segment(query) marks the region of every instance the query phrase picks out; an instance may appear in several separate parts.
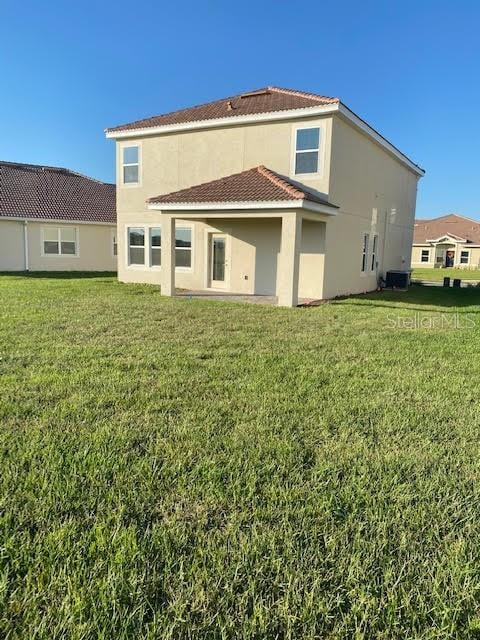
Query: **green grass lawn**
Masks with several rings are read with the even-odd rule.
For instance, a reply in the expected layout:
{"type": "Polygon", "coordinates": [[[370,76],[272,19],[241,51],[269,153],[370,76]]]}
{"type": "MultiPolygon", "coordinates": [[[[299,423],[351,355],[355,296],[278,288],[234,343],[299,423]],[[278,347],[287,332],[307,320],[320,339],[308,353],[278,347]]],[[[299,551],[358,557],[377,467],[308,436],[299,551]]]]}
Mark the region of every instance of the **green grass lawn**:
{"type": "Polygon", "coordinates": [[[414,279],[436,281],[442,281],[444,277],[457,278],[464,280],[480,280],[480,269],[470,269],[448,268],[441,269],[425,268],[415,268],[412,272],[412,278],[414,279]]]}
{"type": "Polygon", "coordinates": [[[155,287],[118,284],[113,277],[68,278],[0,276],[0,638],[29,640],[234,639],[458,639],[480,638],[480,298],[479,291],[413,287],[409,293],[389,292],[348,299],[306,310],[162,298],[155,287]]]}

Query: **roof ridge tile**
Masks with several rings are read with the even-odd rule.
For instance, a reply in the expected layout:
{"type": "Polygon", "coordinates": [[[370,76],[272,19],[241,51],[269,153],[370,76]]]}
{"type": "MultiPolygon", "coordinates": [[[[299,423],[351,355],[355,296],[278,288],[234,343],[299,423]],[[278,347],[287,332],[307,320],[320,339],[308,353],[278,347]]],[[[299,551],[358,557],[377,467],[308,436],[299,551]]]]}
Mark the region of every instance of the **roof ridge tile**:
{"type": "Polygon", "coordinates": [[[274,172],[263,165],[256,167],[257,171],[266,177],[272,182],[283,189],[288,193],[296,199],[301,199],[305,197],[305,193],[290,183],[284,178],[274,172]]]}
{"type": "Polygon", "coordinates": [[[307,92],[299,90],[285,88],[274,86],[269,86],[268,89],[274,91],[288,95],[310,98],[310,99],[323,102],[328,101],[332,103],[337,103],[341,100],[337,97],[325,96],[311,92],[307,92]]]}

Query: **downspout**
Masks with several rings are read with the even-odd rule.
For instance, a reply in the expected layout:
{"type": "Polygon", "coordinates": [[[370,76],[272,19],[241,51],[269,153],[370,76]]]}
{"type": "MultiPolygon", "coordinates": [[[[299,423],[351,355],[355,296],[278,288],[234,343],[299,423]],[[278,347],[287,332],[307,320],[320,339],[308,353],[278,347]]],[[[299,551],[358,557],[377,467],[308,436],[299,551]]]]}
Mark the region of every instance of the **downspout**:
{"type": "Polygon", "coordinates": [[[23,225],[24,235],[24,261],[25,271],[29,271],[29,257],[28,236],[28,222],[24,221],[23,225]]]}

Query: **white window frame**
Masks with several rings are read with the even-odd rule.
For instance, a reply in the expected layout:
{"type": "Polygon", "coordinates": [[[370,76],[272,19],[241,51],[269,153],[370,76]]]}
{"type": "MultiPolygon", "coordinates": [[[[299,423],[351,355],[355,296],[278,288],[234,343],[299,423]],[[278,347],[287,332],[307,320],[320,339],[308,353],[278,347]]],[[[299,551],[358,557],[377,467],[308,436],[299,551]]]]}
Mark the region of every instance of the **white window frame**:
{"type": "MultiPolygon", "coordinates": [[[[161,266],[151,265],[151,228],[160,228],[162,238],[162,223],[137,223],[133,222],[125,225],[125,265],[127,269],[138,270],[152,270],[157,271],[161,270],[161,266]],[[145,242],[144,247],[145,253],[144,264],[130,264],[130,254],[129,231],[132,228],[139,228],[144,230],[144,234],[145,242]]],[[[175,272],[193,272],[194,268],[195,252],[195,228],[193,223],[186,223],[182,222],[178,227],[175,224],[175,232],[179,229],[189,229],[191,233],[191,263],[191,267],[175,267],[175,272]]],[[[175,246],[176,244],[176,235],[175,237],[175,246]]]]}
{"type": "Polygon", "coordinates": [[[136,188],[142,185],[142,146],[141,142],[132,142],[130,143],[126,142],[119,145],[119,168],[120,180],[117,181],[122,187],[127,188],[136,188]],[[124,149],[131,147],[137,147],[138,151],[138,163],[128,163],[124,164],[123,159],[123,155],[124,149]],[[138,177],[137,182],[124,182],[124,166],[138,166],[138,177]]]}
{"type": "MultiPolygon", "coordinates": [[[[292,143],[291,166],[290,172],[292,177],[297,178],[322,178],[324,174],[325,160],[325,146],[326,130],[325,123],[319,122],[301,126],[292,126],[292,143]],[[318,159],[317,172],[311,173],[295,173],[297,151],[296,147],[297,141],[297,131],[306,129],[319,129],[319,136],[318,159]]],[[[307,149],[299,151],[304,153],[311,151],[317,151],[317,149],[307,149]]]]}
{"type": "Polygon", "coordinates": [[[175,272],[193,272],[195,254],[194,253],[194,248],[195,244],[194,239],[194,225],[191,223],[183,223],[183,221],[180,225],[175,225],[175,262],[176,260],[176,231],[179,229],[189,229],[191,233],[191,245],[190,249],[191,255],[191,267],[179,267],[175,266],[175,272]]]}
{"type": "MultiPolygon", "coordinates": [[[[152,229],[160,228],[160,242],[162,238],[162,227],[161,223],[156,224],[148,225],[147,232],[148,230],[148,268],[154,270],[161,270],[161,257],[160,258],[160,265],[152,265],[152,246],[151,241],[152,237],[151,233],[152,229]]],[[[160,243],[160,257],[162,254],[162,247],[160,243]]]]}
{"type": "MultiPolygon", "coordinates": [[[[137,270],[144,270],[148,268],[149,258],[147,263],[148,249],[148,228],[142,224],[132,223],[125,226],[125,245],[126,249],[125,254],[126,265],[128,269],[137,270]],[[130,229],[143,229],[144,233],[144,264],[130,264],[130,229]]],[[[134,245],[138,248],[140,246],[134,245]]]]}
{"type": "Polygon", "coordinates": [[[80,254],[79,227],[66,224],[57,225],[59,224],[53,224],[42,226],[41,233],[41,257],[50,258],[78,258],[80,254]],[[61,228],[67,228],[75,230],[75,253],[71,254],[61,253],[61,228]],[[44,248],[45,236],[45,232],[47,229],[51,230],[52,228],[57,229],[57,235],[59,246],[59,254],[45,253],[44,248]]]}
{"type": "Polygon", "coordinates": [[[117,229],[113,229],[111,235],[111,247],[112,257],[116,260],[118,257],[118,234],[117,229]],[[117,250],[117,253],[115,253],[115,246],[117,250]]]}
{"type": "Polygon", "coordinates": [[[374,234],[373,237],[372,247],[372,251],[370,257],[370,269],[372,273],[375,273],[377,269],[377,264],[378,242],[379,238],[378,234],[374,234]]]}
{"type": "Polygon", "coordinates": [[[462,250],[460,250],[460,265],[470,265],[470,261],[471,255],[470,250],[464,249],[462,250]],[[467,254],[467,262],[462,262],[462,254],[465,253],[467,254]]]}
{"type": "Polygon", "coordinates": [[[428,249],[421,249],[420,262],[421,264],[425,264],[430,262],[430,249],[426,248],[428,249]],[[425,251],[427,254],[427,259],[425,260],[423,259],[423,255],[425,251]]]}
{"type": "Polygon", "coordinates": [[[364,275],[368,274],[369,268],[369,255],[370,233],[363,233],[362,238],[362,254],[361,273],[364,275]]]}

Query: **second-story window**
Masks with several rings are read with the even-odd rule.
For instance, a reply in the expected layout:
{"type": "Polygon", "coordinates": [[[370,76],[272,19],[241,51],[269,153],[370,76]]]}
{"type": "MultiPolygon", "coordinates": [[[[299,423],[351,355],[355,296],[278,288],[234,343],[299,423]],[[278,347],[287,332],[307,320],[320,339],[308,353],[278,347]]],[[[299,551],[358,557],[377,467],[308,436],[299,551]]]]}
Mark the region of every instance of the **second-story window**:
{"type": "Polygon", "coordinates": [[[136,146],[126,146],[122,148],[122,176],[123,184],[139,184],[139,147],[135,145],[136,146]]]}
{"type": "Polygon", "coordinates": [[[307,128],[297,129],[295,141],[295,174],[309,174],[318,173],[319,167],[320,130],[317,126],[314,128],[307,128]]]}

